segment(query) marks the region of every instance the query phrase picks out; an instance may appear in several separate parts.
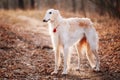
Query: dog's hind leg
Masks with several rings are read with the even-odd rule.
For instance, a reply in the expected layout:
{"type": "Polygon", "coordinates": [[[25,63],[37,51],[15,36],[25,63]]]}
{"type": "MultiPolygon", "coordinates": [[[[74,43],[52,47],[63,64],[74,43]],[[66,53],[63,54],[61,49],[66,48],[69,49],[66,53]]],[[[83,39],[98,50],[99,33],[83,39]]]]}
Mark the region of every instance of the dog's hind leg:
{"type": "Polygon", "coordinates": [[[98,55],[98,51],[96,50],[94,50],[92,51],[94,55],[96,58],[96,65],[94,69],[96,71],[100,71],[99,66],[100,68],[100,60],[98,55]]]}
{"type": "Polygon", "coordinates": [[[91,58],[91,59],[88,59],[92,67],[95,71],[99,71],[100,60],[98,55],[98,42],[99,42],[98,36],[96,30],[94,28],[91,27],[92,28],[86,29],[86,32],[85,35],[87,39],[87,42],[88,42],[88,52],[89,52],[87,56],[88,56],[88,58],[91,58]],[[95,65],[92,65],[92,63],[91,63],[93,58],[92,57],[91,55],[94,55],[96,61],[95,61],[95,65]],[[91,62],[90,61],[91,61],[91,62]]]}
{"type": "Polygon", "coordinates": [[[81,53],[78,43],[76,46],[75,44],[76,52],[77,50],[78,60],[78,65],[76,69],[77,70],[81,69],[80,68],[80,62],[81,60],[80,59],[81,55],[80,57],[81,53]]]}
{"type": "Polygon", "coordinates": [[[88,61],[89,61],[91,66],[95,71],[99,71],[100,60],[98,55],[97,50],[89,47],[88,49],[88,53],[86,53],[86,55],[88,59],[88,61]]]}
{"type": "Polygon", "coordinates": [[[87,45],[87,49],[86,56],[89,62],[91,67],[93,68],[91,69],[94,69],[96,65],[95,64],[95,57],[89,46],[90,45],[87,45]]]}
{"type": "Polygon", "coordinates": [[[79,70],[80,68],[80,64],[81,58],[79,57],[82,57],[83,51],[82,52],[83,48],[86,49],[86,38],[84,37],[83,36],[82,40],[78,41],[80,42],[75,45],[75,46],[78,56],[78,66],[76,70],[79,70]]]}

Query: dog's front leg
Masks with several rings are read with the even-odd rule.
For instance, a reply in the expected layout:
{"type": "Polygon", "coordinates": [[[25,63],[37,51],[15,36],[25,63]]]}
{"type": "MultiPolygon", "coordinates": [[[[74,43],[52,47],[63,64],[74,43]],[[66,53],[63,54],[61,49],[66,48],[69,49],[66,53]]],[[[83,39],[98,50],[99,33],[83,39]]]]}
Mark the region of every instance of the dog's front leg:
{"type": "Polygon", "coordinates": [[[59,67],[61,62],[60,51],[59,53],[59,49],[58,47],[55,51],[55,66],[54,71],[50,74],[57,74],[58,72],[59,67]]]}
{"type": "Polygon", "coordinates": [[[69,52],[68,47],[64,47],[64,68],[62,74],[64,74],[62,75],[67,74],[68,66],[69,66],[68,63],[69,65],[68,59],[69,57],[68,56],[69,52]]]}
{"type": "Polygon", "coordinates": [[[57,74],[58,72],[59,67],[61,62],[60,49],[60,47],[59,42],[57,37],[54,37],[53,45],[54,47],[54,52],[55,56],[54,54],[55,58],[55,66],[54,71],[50,74],[54,75],[52,74],[57,74]]]}

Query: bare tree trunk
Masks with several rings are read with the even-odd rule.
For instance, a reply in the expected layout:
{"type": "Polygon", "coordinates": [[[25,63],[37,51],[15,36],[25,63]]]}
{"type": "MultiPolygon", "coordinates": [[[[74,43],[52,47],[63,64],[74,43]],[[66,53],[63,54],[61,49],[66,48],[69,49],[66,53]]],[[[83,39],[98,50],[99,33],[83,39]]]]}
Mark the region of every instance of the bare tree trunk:
{"type": "Polygon", "coordinates": [[[60,10],[60,0],[57,0],[57,5],[60,10]]]}
{"type": "Polygon", "coordinates": [[[97,5],[99,10],[100,10],[104,13],[107,12],[111,18],[112,17],[120,18],[120,0],[91,0],[93,3],[97,5]]]}
{"type": "Polygon", "coordinates": [[[22,0],[20,0],[18,1],[19,5],[18,3],[19,7],[19,8],[24,9],[25,8],[24,5],[24,1],[22,0]]]}
{"type": "Polygon", "coordinates": [[[72,0],[72,4],[73,10],[71,11],[76,12],[76,0],[72,0]]]}
{"type": "Polygon", "coordinates": [[[116,8],[120,14],[120,0],[117,0],[116,3],[116,8]]]}
{"type": "Polygon", "coordinates": [[[46,1],[44,0],[34,0],[34,8],[36,9],[40,9],[42,5],[42,8],[44,4],[40,3],[46,1]]]}
{"type": "Polygon", "coordinates": [[[32,0],[31,0],[30,4],[31,2],[31,7],[32,9],[35,8],[35,2],[36,1],[32,0]]]}
{"type": "Polygon", "coordinates": [[[2,0],[3,7],[4,9],[8,9],[9,8],[8,5],[8,0],[4,0],[3,2],[2,0]]]}
{"type": "Polygon", "coordinates": [[[85,17],[86,17],[85,5],[85,0],[81,0],[81,8],[85,17]]]}

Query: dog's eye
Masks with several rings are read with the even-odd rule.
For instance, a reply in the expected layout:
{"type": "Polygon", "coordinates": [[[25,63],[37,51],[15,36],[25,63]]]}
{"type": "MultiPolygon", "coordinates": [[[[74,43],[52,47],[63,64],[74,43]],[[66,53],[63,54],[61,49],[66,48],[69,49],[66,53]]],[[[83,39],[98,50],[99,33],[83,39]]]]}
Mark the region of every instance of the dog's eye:
{"type": "Polygon", "coordinates": [[[49,14],[52,14],[52,12],[49,12],[49,14]]]}

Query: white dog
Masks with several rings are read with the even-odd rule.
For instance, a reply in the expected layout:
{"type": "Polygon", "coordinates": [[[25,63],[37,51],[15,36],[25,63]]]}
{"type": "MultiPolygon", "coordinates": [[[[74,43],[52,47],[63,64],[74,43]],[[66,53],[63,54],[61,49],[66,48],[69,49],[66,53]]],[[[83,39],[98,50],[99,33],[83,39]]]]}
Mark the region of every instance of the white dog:
{"type": "Polygon", "coordinates": [[[93,28],[93,24],[90,19],[86,18],[70,18],[66,19],[61,16],[58,10],[51,9],[47,10],[47,11],[43,20],[43,22],[48,22],[49,24],[49,29],[52,41],[53,46],[55,53],[55,68],[53,73],[51,74],[57,74],[59,66],[60,66],[61,60],[60,53],[60,49],[63,49],[64,55],[64,68],[62,74],[67,74],[69,67],[70,61],[70,57],[69,50],[71,46],[75,45],[77,50],[78,56],[78,70],[80,66],[80,56],[84,49],[84,51],[86,54],[86,56],[91,66],[94,70],[99,71],[99,66],[100,62],[99,57],[97,51],[98,53],[98,36],[96,31],[94,27],[93,28]]]}

